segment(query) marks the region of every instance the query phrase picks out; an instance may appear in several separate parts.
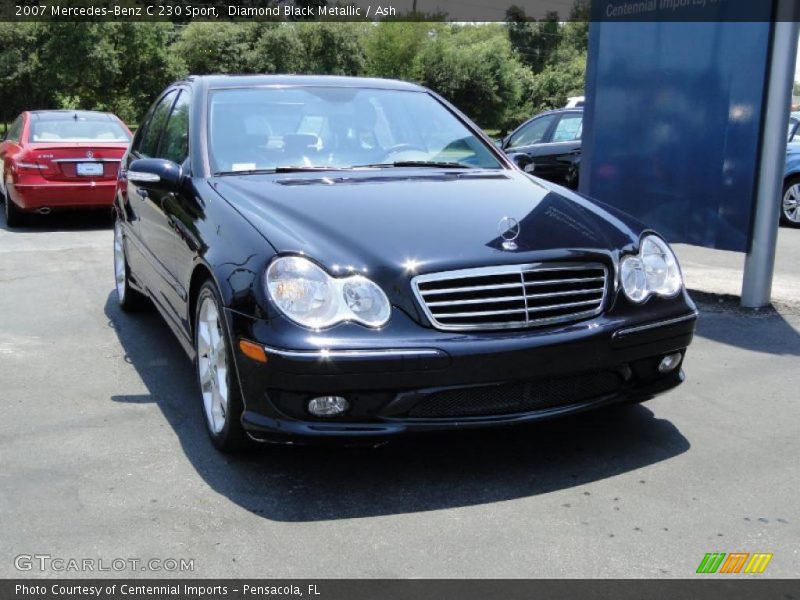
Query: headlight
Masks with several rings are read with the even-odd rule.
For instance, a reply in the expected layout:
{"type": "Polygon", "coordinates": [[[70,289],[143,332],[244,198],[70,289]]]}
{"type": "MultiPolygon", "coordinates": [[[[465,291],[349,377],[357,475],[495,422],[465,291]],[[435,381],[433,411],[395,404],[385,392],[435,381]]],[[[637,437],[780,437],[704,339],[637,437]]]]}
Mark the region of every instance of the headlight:
{"type": "Polygon", "coordinates": [[[272,262],[266,273],[266,287],[268,295],[282,313],[300,325],[315,329],[326,328],[345,321],[355,321],[370,327],[380,327],[388,322],[391,310],[388,298],[378,285],[363,276],[355,275],[343,278],[334,278],[308,259],[300,257],[282,257],[272,262]]]}
{"type": "Polygon", "coordinates": [[[683,280],[677,259],[667,243],[655,235],[647,235],[642,240],[639,254],[623,258],[620,267],[621,284],[626,295],[630,300],[636,303],[645,302],[652,294],[664,297],[673,297],[679,293],[683,285],[683,280]]]}

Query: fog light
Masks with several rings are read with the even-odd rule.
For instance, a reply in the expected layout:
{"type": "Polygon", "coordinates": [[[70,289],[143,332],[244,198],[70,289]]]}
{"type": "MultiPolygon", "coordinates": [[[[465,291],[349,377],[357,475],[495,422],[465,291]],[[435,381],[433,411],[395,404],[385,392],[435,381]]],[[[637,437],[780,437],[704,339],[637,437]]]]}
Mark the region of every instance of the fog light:
{"type": "Polygon", "coordinates": [[[675,353],[666,356],[662,359],[658,367],[659,373],[667,373],[672,371],[676,369],[680,363],[682,358],[682,353],[675,353]]]}
{"type": "Polygon", "coordinates": [[[311,399],[308,403],[308,411],[313,415],[319,417],[333,417],[341,415],[346,412],[349,407],[349,403],[345,398],[337,396],[324,396],[311,399]]]}

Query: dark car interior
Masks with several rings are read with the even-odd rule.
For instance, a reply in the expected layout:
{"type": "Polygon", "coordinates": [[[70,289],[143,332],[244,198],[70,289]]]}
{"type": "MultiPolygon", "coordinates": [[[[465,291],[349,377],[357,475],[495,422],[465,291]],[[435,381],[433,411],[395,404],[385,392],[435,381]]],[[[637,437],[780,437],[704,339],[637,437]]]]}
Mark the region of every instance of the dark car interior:
{"type": "Polygon", "coordinates": [[[386,94],[379,90],[358,90],[331,88],[304,89],[220,90],[212,92],[209,133],[211,157],[215,172],[236,172],[294,166],[314,168],[349,168],[357,166],[390,164],[399,161],[429,161],[457,163],[472,167],[496,168],[500,166],[489,150],[453,116],[440,110],[433,98],[424,93],[386,94]],[[428,120],[412,117],[421,110],[431,114],[428,120]]]}

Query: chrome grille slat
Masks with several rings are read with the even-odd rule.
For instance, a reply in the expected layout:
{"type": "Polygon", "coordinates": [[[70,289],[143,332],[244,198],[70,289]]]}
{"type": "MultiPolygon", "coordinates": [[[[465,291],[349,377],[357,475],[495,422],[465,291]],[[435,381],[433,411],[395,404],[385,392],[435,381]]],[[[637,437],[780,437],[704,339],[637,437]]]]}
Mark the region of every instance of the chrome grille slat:
{"type": "Polygon", "coordinates": [[[556,310],[566,308],[580,307],[585,306],[592,305],[596,305],[598,301],[596,300],[590,300],[581,302],[561,304],[539,307],[534,307],[528,308],[528,312],[542,312],[556,310]]]}
{"type": "Polygon", "coordinates": [[[471,286],[458,288],[438,289],[425,291],[425,295],[456,293],[489,290],[512,289],[518,289],[520,285],[519,283],[514,283],[510,284],[501,284],[482,286],[471,286]]]}
{"type": "Polygon", "coordinates": [[[573,263],[545,263],[481,268],[421,275],[412,278],[412,288],[427,317],[436,328],[449,331],[523,328],[570,322],[595,316],[602,313],[608,288],[608,269],[601,263],[573,263]]]}
{"type": "Polygon", "coordinates": [[[510,296],[506,296],[502,297],[490,297],[479,299],[432,302],[427,303],[429,307],[452,306],[469,305],[473,304],[492,303],[514,302],[518,302],[523,299],[519,296],[508,297],[510,296]]]}
{"type": "Polygon", "coordinates": [[[526,312],[526,309],[521,309],[502,310],[494,311],[482,311],[459,313],[443,313],[437,314],[438,318],[448,318],[471,317],[496,316],[507,314],[521,314],[526,312]]]}
{"type": "Polygon", "coordinates": [[[560,280],[553,280],[525,282],[525,286],[536,286],[551,285],[575,283],[585,283],[605,281],[605,277],[594,277],[590,278],[576,278],[560,280]]]}
{"type": "Polygon", "coordinates": [[[604,292],[604,288],[595,288],[597,289],[581,290],[576,290],[559,292],[536,294],[527,294],[525,298],[532,299],[556,297],[571,296],[589,294],[596,294],[604,292]]]}

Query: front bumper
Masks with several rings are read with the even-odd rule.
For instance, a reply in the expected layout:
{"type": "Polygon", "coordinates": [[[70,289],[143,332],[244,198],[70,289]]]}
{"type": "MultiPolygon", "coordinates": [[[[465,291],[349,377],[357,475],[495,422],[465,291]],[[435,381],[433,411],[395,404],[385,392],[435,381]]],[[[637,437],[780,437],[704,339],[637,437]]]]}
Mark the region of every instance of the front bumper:
{"type": "Polygon", "coordinates": [[[649,320],[633,322],[630,318],[605,316],[561,327],[515,332],[456,334],[427,329],[402,321],[368,340],[345,336],[332,339],[309,333],[298,340],[296,328],[285,328],[280,320],[262,321],[231,311],[226,312],[233,338],[258,341],[267,349],[267,365],[250,360],[237,350],[236,362],[245,405],[242,423],[253,439],[275,442],[299,442],[330,438],[370,441],[405,433],[508,425],[556,417],[619,402],[639,402],[674,388],[684,380],[681,366],[663,375],[657,365],[666,354],[685,352],[693,337],[697,315],[688,297],[681,307],[649,312],[649,320]],[[309,399],[323,395],[345,396],[351,408],[342,418],[316,419],[305,409],[309,399]],[[463,406],[476,401],[476,415],[463,406]]]}

